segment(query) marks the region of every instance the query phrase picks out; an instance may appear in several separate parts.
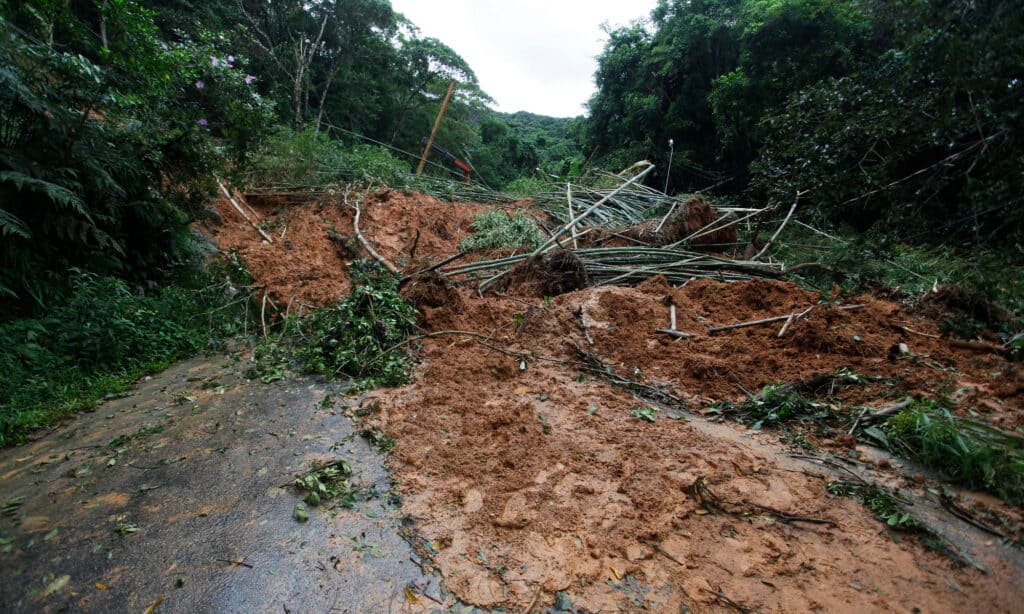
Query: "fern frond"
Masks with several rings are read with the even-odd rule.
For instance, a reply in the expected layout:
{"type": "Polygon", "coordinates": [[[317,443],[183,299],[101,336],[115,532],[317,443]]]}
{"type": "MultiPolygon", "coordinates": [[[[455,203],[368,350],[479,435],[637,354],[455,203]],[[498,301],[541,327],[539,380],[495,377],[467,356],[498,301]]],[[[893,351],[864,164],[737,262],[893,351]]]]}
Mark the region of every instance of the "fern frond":
{"type": "MultiPolygon", "coordinates": [[[[16,236],[27,239],[31,238],[31,234],[28,228],[23,221],[16,216],[7,211],[0,209],[0,235],[5,236],[16,236]]],[[[0,294],[2,294],[3,287],[0,285],[0,294]]]]}
{"type": "Polygon", "coordinates": [[[20,191],[29,191],[43,194],[50,200],[61,207],[70,208],[91,222],[93,221],[84,203],[80,197],[70,190],[57,184],[33,177],[17,171],[1,171],[0,176],[0,183],[11,183],[20,191]]]}

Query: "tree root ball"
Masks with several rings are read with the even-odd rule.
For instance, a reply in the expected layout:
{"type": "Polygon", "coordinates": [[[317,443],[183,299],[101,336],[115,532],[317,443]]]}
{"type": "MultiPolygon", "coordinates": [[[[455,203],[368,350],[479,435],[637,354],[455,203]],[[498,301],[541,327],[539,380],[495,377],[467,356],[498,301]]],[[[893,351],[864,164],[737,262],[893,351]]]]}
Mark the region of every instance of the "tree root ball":
{"type": "MultiPolygon", "coordinates": [[[[682,240],[713,223],[721,217],[713,202],[703,195],[695,195],[676,208],[660,230],[656,230],[661,221],[660,219],[650,220],[621,230],[618,234],[649,244],[659,246],[668,245],[682,240]]],[[[735,226],[731,226],[694,239],[690,243],[691,247],[709,246],[719,244],[733,243],[737,241],[735,226]]]]}
{"type": "Polygon", "coordinates": [[[505,288],[507,292],[518,295],[536,297],[555,296],[587,287],[589,279],[583,263],[573,252],[561,249],[556,249],[530,258],[520,264],[509,273],[505,288]]]}
{"type": "Polygon", "coordinates": [[[437,308],[446,307],[453,313],[462,312],[462,298],[446,277],[435,271],[427,271],[413,276],[400,290],[400,295],[402,299],[416,307],[419,311],[423,312],[425,308],[437,308]]]}

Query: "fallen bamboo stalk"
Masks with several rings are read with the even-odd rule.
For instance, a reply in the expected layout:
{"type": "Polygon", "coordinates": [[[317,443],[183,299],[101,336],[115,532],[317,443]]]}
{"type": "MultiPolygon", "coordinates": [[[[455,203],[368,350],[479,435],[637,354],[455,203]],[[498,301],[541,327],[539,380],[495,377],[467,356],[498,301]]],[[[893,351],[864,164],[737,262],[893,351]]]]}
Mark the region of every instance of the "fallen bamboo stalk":
{"type": "Polygon", "coordinates": [[[790,314],[776,336],[779,338],[783,337],[786,332],[796,316],[794,314],[790,314]]]}
{"type": "Polygon", "coordinates": [[[692,338],[696,336],[694,334],[676,330],[672,329],[657,329],[655,332],[667,334],[679,338],[692,338]]]}
{"type": "Polygon", "coordinates": [[[719,332],[756,326],[782,321],[789,319],[799,319],[805,317],[814,307],[813,305],[802,312],[796,312],[780,316],[758,320],[711,328],[707,331],[712,334],[719,332]]]}
{"type": "Polygon", "coordinates": [[[551,239],[541,246],[536,249],[531,255],[537,255],[550,248],[553,243],[563,234],[568,231],[575,225],[587,217],[607,201],[631,185],[642,179],[655,168],[652,164],[641,173],[627,181],[597,202],[592,205],[577,217],[572,219],[556,233],[551,239]]]}
{"type": "Polygon", "coordinates": [[[669,329],[673,331],[677,329],[676,308],[675,304],[673,303],[669,304],[670,310],[670,325],[669,329]]]}
{"type": "Polygon", "coordinates": [[[358,203],[354,204],[349,204],[347,192],[344,196],[344,202],[353,207],[355,211],[353,223],[355,235],[360,243],[367,252],[371,256],[392,273],[398,274],[399,270],[393,265],[385,259],[378,253],[373,248],[361,233],[359,227],[359,222],[361,211],[358,203]]]}
{"type": "Polygon", "coordinates": [[[247,222],[269,243],[273,244],[273,239],[249,217],[249,216],[241,207],[233,196],[228,191],[220,179],[217,180],[218,185],[233,207],[243,218],[247,222]]]}
{"type": "Polygon", "coordinates": [[[794,202],[784,220],[770,239],[764,246],[751,260],[758,260],[769,250],[788,223],[792,217],[798,205],[800,197],[808,191],[798,191],[794,202]]]}
{"type": "Polygon", "coordinates": [[[669,210],[661,220],[657,226],[654,231],[655,234],[659,233],[664,225],[674,212],[678,205],[680,201],[675,200],[669,210]]]}
{"type": "MultiPolygon", "coordinates": [[[[567,181],[566,193],[567,191],[567,199],[568,211],[570,219],[574,218],[572,200],[571,183],[567,181]]],[[[571,232],[573,247],[574,249],[578,249],[577,236],[576,232],[577,228],[575,224],[573,224],[571,232]]]]}

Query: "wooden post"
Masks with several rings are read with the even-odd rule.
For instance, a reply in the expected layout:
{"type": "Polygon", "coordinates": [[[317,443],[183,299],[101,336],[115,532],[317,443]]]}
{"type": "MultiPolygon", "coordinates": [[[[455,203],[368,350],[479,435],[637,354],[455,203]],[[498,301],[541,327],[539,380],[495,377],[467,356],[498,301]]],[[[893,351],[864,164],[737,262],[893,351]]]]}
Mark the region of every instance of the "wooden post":
{"type": "Polygon", "coordinates": [[[439,111],[431,133],[424,150],[415,175],[421,175],[423,171],[437,132],[456,84],[456,80],[452,79],[439,111]]]}

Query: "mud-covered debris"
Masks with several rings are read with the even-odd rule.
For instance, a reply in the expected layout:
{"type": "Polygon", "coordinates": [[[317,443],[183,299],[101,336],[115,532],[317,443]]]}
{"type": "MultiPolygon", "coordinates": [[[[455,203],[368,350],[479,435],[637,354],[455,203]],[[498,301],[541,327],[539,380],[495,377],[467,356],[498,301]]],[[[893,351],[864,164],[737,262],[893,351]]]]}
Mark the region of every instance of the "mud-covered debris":
{"type": "Polygon", "coordinates": [[[532,257],[515,267],[509,274],[506,289],[509,293],[533,297],[556,296],[584,288],[589,284],[589,277],[583,263],[575,253],[561,249],[556,249],[532,257]]]}
{"type": "MultiPolygon", "coordinates": [[[[681,241],[710,226],[722,217],[712,201],[703,195],[696,195],[675,208],[663,225],[661,219],[652,219],[618,231],[619,235],[635,239],[644,243],[657,246],[669,245],[681,241]]],[[[716,245],[737,242],[737,234],[734,225],[693,238],[690,242],[691,246],[716,245]]]]}
{"type": "Polygon", "coordinates": [[[435,271],[426,271],[413,276],[410,281],[401,288],[400,293],[401,298],[414,306],[422,312],[424,308],[437,308],[446,307],[451,311],[458,314],[462,310],[462,298],[445,276],[435,271]]]}

